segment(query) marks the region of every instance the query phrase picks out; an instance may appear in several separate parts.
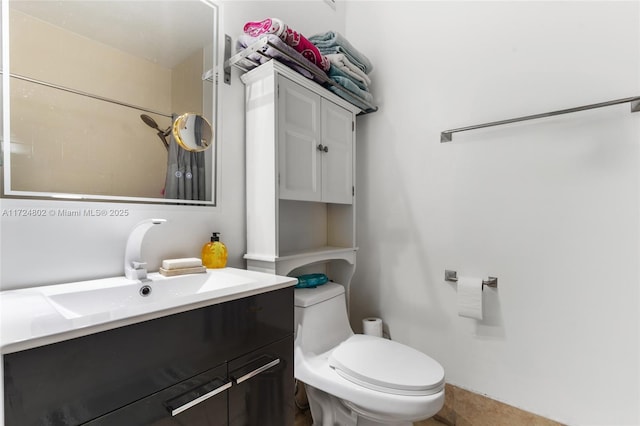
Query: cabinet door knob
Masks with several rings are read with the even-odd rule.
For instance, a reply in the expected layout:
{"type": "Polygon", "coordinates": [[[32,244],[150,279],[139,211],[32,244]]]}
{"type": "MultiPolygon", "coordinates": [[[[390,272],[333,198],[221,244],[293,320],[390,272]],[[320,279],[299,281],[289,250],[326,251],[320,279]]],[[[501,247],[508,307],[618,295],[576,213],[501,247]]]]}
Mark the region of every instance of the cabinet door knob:
{"type": "Polygon", "coordinates": [[[319,151],[323,151],[326,147],[325,148],[322,144],[318,144],[317,146],[317,150],[319,151]]]}
{"type": "Polygon", "coordinates": [[[323,150],[325,153],[328,152],[329,148],[328,150],[328,146],[324,146],[323,150]]]}

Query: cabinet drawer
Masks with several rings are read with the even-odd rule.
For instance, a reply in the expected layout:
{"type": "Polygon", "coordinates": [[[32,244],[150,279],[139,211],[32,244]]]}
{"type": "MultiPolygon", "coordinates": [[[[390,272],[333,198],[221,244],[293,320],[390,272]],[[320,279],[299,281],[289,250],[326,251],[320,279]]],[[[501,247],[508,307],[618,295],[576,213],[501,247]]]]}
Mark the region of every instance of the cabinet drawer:
{"type": "Polygon", "coordinates": [[[234,384],[229,391],[229,426],[293,426],[295,414],[294,405],[293,341],[293,336],[289,337],[229,362],[229,375],[234,384]]]}
{"type": "Polygon", "coordinates": [[[200,425],[217,426],[227,426],[227,404],[228,396],[227,391],[232,385],[226,374],[226,363],[220,366],[131,404],[84,424],[88,426],[162,426],[183,425],[196,426],[200,425]]]}
{"type": "Polygon", "coordinates": [[[225,359],[229,360],[241,354],[247,353],[268,344],[286,337],[294,332],[294,302],[293,298],[294,292],[293,287],[257,295],[226,304],[222,308],[223,326],[224,333],[222,341],[231,355],[225,359]]]}

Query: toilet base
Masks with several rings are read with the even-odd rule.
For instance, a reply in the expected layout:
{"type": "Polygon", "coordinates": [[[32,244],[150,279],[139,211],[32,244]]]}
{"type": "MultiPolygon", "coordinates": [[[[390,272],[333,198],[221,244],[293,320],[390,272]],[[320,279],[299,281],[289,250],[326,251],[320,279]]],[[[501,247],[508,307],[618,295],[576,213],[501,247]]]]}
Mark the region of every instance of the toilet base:
{"type": "Polygon", "coordinates": [[[412,426],[413,422],[389,422],[389,420],[377,420],[359,413],[354,409],[350,407],[341,400],[332,395],[326,393],[306,384],[305,385],[306,391],[313,420],[313,426],[332,426],[336,425],[345,426],[412,426]]]}

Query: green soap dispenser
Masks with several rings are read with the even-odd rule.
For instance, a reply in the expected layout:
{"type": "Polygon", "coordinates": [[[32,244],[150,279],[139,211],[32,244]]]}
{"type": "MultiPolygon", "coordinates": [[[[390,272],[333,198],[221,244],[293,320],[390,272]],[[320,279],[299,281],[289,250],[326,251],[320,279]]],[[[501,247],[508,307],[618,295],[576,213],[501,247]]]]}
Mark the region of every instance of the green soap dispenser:
{"type": "Polygon", "coordinates": [[[224,268],[227,262],[228,252],[226,246],[219,239],[219,232],[213,232],[210,242],[205,244],[202,249],[201,256],[203,264],[206,268],[224,268]]]}

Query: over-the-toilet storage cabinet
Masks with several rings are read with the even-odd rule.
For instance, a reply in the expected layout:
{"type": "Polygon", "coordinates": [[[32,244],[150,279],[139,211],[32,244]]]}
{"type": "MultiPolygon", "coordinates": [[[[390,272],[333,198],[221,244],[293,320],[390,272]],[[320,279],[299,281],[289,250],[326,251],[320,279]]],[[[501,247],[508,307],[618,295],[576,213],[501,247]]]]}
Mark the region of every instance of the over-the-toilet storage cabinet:
{"type": "Polygon", "coordinates": [[[246,129],[247,251],[245,257],[248,269],[293,276],[305,273],[321,272],[348,288],[355,266],[355,128],[355,116],[360,110],[328,90],[277,62],[272,60],[242,75],[241,79],[245,84],[246,129]]]}

